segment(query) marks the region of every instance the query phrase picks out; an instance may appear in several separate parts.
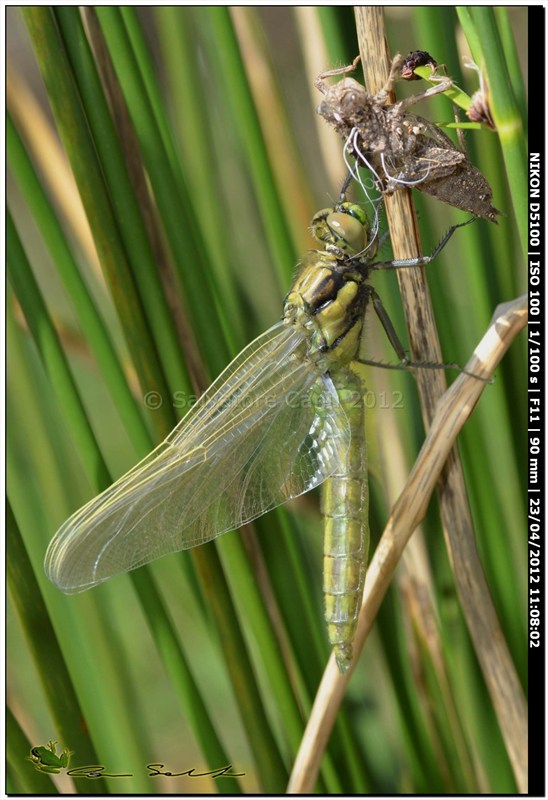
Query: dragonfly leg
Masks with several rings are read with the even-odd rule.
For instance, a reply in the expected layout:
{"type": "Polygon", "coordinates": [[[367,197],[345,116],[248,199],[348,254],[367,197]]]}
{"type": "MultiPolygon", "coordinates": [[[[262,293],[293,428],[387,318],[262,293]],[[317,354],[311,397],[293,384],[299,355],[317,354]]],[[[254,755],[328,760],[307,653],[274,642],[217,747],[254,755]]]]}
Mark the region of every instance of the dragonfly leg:
{"type": "Polygon", "coordinates": [[[409,96],[395,104],[398,113],[402,113],[411,106],[415,104],[438,94],[446,91],[455,85],[450,77],[442,76],[438,76],[436,85],[432,86],[428,89],[418,94],[409,96]]]}
{"type": "Polygon", "coordinates": [[[407,259],[401,259],[383,262],[379,262],[375,264],[368,265],[369,270],[393,269],[414,267],[427,265],[436,258],[446,245],[453,234],[457,229],[466,226],[479,218],[477,217],[472,217],[464,222],[456,224],[450,227],[440,242],[435,249],[430,255],[407,259]]]}
{"type": "Polygon", "coordinates": [[[370,297],[376,314],[395,352],[402,363],[405,364],[408,362],[408,357],[404,348],[397,334],[395,329],[378,293],[370,286],[370,297]]]}
{"type": "Polygon", "coordinates": [[[377,104],[384,105],[387,100],[389,95],[393,90],[397,80],[399,79],[401,72],[401,67],[404,60],[401,54],[396,54],[393,59],[390,69],[389,75],[384,85],[378,93],[373,97],[377,104]]]}
{"type": "MultiPolygon", "coordinates": [[[[400,360],[400,363],[396,365],[385,364],[362,358],[360,353],[356,360],[360,363],[392,369],[409,369],[428,365],[418,362],[414,362],[410,360],[378,293],[372,287],[368,287],[369,297],[372,301],[375,312],[396,354],[400,360]]],[[[439,365],[439,368],[460,368],[456,365],[439,365]]]]}
{"type": "Polygon", "coordinates": [[[414,361],[410,360],[399,338],[380,297],[375,290],[369,287],[369,295],[376,313],[395,352],[400,360],[400,364],[387,364],[364,358],[359,353],[356,361],[362,364],[379,367],[387,369],[406,370],[413,370],[417,368],[428,369],[440,369],[445,370],[454,369],[465,374],[485,382],[491,382],[490,380],[476,374],[469,372],[456,363],[443,363],[414,361]]]}
{"type": "Polygon", "coordinates": [[[329,88],[329,84],[325,83],[325,78],[327,78],[347,74],[356,70],[357,65],[361,58],[359,54],[350,65],[329,70],[322,73],[315,79],[314,84],[316,88],[320,90],[323,94],[327,94],[329,88]]]}

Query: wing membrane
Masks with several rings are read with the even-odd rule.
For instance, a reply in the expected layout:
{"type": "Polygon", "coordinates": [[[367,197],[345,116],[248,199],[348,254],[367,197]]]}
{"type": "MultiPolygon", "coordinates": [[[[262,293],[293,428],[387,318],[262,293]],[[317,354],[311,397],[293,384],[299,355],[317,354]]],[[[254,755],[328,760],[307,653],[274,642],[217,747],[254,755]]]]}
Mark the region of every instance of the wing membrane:
{"type": "Polygon", "coordinates": [[[169,553],[202,544],[227,531],[249,522],[272,508],[317,486],[333,473],[340,460],[341,449],[349,446],[348,422],[329,376],[319,374],[303,356],[306,343],[301,333],[280,323],[255,340],[231,363],[160,446],[112,486],[73,515],[56,534],[46,554],[46,573],[59,588],[68,593],[82,591],[118,573],[130,570],[169,553]],[[312,387],[315,399],[310,400],[312,387]]]}

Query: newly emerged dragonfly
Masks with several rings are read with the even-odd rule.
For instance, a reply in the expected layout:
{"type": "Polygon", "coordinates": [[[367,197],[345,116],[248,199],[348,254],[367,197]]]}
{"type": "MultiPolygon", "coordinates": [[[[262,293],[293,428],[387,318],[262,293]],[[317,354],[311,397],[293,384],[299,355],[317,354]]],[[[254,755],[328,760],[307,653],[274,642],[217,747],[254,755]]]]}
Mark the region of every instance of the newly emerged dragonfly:
{"type": "Polygon", "coordinates": [[[365,308],[371,301],[401,359],[405,355],[379,298],[368,280],[372,270],[428,264],[460,224],[450,229],[433,255],[411,261],[373,262],[379,242],[375,232],[370,242],[367,218],[360,206],[346,201],[343,193],[337,206],[317,212],[312,221],[312,235],[324,247],[307,251],[284,303],[283,319],[242,350],[164,441],[151,454],[65,522],[51,542],[45,558],[46,574],[64,593],[77,593],[167,554],[194,547],[253,520],[273,508],[323,483],[322,510],[325,520],[324,571],[325,606],[328,635],[340,669],[344,672],[352,660],[352,644],[364,583],[369,540],[367,474],[362,381],[349,365],[359,358],[365,308]]]}

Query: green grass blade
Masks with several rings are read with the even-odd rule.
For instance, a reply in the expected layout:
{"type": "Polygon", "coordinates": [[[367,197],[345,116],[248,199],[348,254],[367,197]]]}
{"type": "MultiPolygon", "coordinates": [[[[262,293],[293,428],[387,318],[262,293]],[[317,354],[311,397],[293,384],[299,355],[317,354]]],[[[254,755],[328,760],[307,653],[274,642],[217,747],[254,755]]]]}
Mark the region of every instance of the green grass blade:
{"type": "Polygon", "coordinates": [[[94,434],[87,420],[84,409],[76,391],[75,384],[54,329],[53,325],[40,293],[11,217],[8,211],[6,223],[7,237],[7,252],[8,274],[49,374],[53,385],[64,407],[68,423],[71,428],[80,453],[85,461],[89,474],[95,478],[99,486],[106,486],[109,482],[108,470],[97,446],[94,434]]]}
{"type": "Polygon", "coordinates": [[[246,727],[252,749],[265,786],[271,791],[283,791],[288,777],[277,745],[266,717],[263,704],[246,648],[220,562],[213,545],[209,544],[197,549],[192,552],[193,561],[204,586],[216,586],[216,591],[210,593],[208,598],[213,615],[216,619],[222,647],[225,655],[226,665],[237,694],[243,722],[246,727]]]}
{"type": "Polygon", "coordinates": [[[495,7],[494,11],[500,37],[509,74],[513,89],[513,93],[526,134],[528,118],[526,89],[513,31],[510,20],[508,8],[503,7],[495,7]]]}
{"type": "Polygon", "coordinates": [[[200,348],[211,354],[216,353],[214,368],[217,373],[226,364],[228,353],[223,345],[224,339],[216,314],[212,314],[206,319],[196,311],[204,306],[215,309],[214,294],[209,282],[207,268],[201,269],[203,248],[197,238],[197,228],[189,196],[181,192],[181,185],[175,181],[170,165],[169,157],[162,144],[162,138],[120,11],[112,7],[99,7],[97,13],[140,144],[143,157],[163,220],[167,237],[188,298],[187,305],[200,348]],[[191,265],[189,269],[181,268],[184,263],[191,265]]]}
{"type": "MultiPolygon", "coordinates": [[[[49,89],[53,112],[68,155],[92,231],[101,263],[111,284],[118,312],[124,320],[125,330],[133,332],[128,342],[144,391],[155,389],[163,397],[169,396],[164,379],[158,368],[158,359],[153,347],[142,310],[128,266],[125,252],[112,216],[112,209],[87,121],[83,113],[81,101],[74,84],[67,56],[51,11],[44,7],[28,7],[24,13],[45,84],[49,89]]],[[[152,419],[156,424],[161,418],[156,415],[152,419]]]]}
{"type": "MultiPolygon", "coordinates": [[[[219,768],[231,762],[217,734],[198,688],[194,680],[179,642],[174,633],[174,627],[168,611],[161,599],[148,571],[140,570],[130,576],[137,591],[159,651],[162,655],[169,677],[181,700],[184,709],[189,718],[203,752],[207,754],[208,764],[211,769],[219,768]]],[[[241,790],[237,780],[226,777],[223,781],[223,791],[232,794],[239,794],[241,790]]]]}
{"type": "Polygon", "coordinates": [[[273,257],[275,268],[280,269],[280,277],[282,281],[288,280],[285,265],[295,263],[295,252],[288,229],[284,221],[282,208],[266,152],[263,138],[253,103],[228,8],[209,8],[202,23],[208,26],[212,40],[216,43],[213,53],[218,79],[227,92],[229,102],[235,114],[234,122],[241,128],[244,147],[258,202],[267,241],[273,257]]]}
{"type": "MultiPolygon", "coordinates": [[[[60,742],[70,742],[70,746],[78,753],[79,758],[88,763],[97,763],[97,757],[87,731],[82,730],[80,723],[83,715],[54,630],[50,620],[11,508],[8,502],[7,517],[7,543],[10,553],[7,567],[10,596],[23,628],[47,697],[50,710],[56,724],[56,731],[60,742]]],[[[89,788],[90,793],[100,793],[99,785],[91,784],[89,788]]]]}
{"type": "Polygon", "coordinates": [[[494,9],[471,9],[470,20],[476,31],[475,35],[481,44],[479,55],[478,66],[486,71],[489,88],[489,95],[492,114],[501,143],[509,184],[512,188],[512,199],[523,251],[527,250],[527,230],[526,226],[527,212],[527,172],[524,128],[518,105],[514,96],[513,87],[497,25],[494,9]]]}
{"type": "Polygon", "coordinates": [[[181,173],[180,177],[190,188],[190,193],[196,206],[197,216],[203,239],[208,249],[209,260],[219,295],[223,298],[221,320],[226,338],[234,349],[241,349],[246,342],[243,301],[233,281],[233,276],[236,272],[226,240],[225,230],[227,225],[223,205],[219,200],[222,196],[221,173],[217,165],[218,161],[203,95],[204,89],[196,77],[199,73],[200,60],[192,42],[196,35],[196,25],[190,14],[185,18],[172,6],[156,6],[155,11],[162,56],[166,72],[170,99],[177,99],[172,108],[174,133],[180,155],[178,162],[181,173]]]}
{"type": "MultiPolygon", "coordinates": [[[[173,322],[163,291],[146,228],[126,166],[124,157],[102,89],[96,67],[76,8],[58,7],[55,12],[61,34],[67,50],[96,145],[127,257],[154,340],[155,346],[172,392],[185,389],[190,392],[190,383],[182,357],[173,322]]],[[[139,167],[138,154],[134,153],[133,166],[136,171],[139,167]]]]}
{"type": "Polygon", "coordinates": [[[115,404],[120,410],[125,424],[138,449],[138,453],[144,456],[150,450],[151,440],[131,393],[103,321],[89,292],[82,279],[66,238],[40,183],[20,137],[8,113],[7,120],[7,144],[10,167],[23,192],[32,213],[48,246],[52,258],[58,269],[73,303],[86,340],[92,345],[96,359],[102,370],[115,404]]]}

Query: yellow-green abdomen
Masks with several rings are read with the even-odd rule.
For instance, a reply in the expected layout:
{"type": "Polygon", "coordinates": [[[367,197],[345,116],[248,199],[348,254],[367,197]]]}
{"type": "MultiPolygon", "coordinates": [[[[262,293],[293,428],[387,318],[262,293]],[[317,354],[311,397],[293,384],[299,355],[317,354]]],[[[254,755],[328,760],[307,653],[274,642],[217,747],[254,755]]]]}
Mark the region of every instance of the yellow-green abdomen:
{"type": "Polygon", "coordinates": [[[324,517],[324,582],[325,614],[329,639],[334,651],[339,669],[344,673],[352,660],[352,647],[364,586],[369,540],[367,462],[364,422],[363,386],[360,379],[349,368],[339,370],[332,376],[340,401],[344,408],[350,424],[351,444],[336,473],[324,483],[322,495],[322,513],[324,517]]]}

